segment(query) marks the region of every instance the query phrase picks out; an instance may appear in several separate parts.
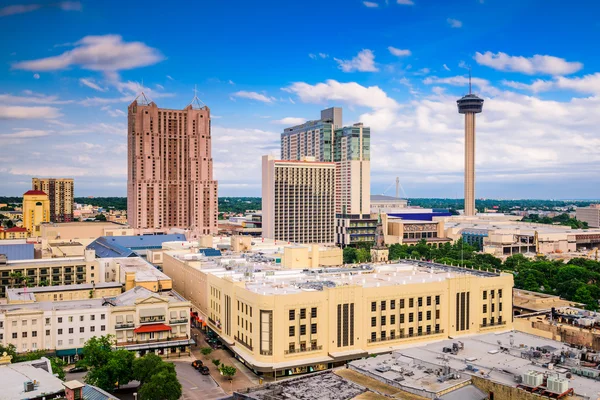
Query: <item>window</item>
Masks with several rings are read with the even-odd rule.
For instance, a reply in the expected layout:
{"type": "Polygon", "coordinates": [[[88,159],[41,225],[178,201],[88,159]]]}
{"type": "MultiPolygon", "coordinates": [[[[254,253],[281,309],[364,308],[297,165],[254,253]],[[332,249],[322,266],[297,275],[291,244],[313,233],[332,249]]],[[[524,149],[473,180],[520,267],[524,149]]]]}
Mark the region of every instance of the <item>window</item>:
{"type": "Polygon", "coordinates": [[[384,325],[386,325],[386,316],[381,316],[381,323],[382,327],[384,325]]]}
{"type": "Polygon", "coordinates": [[[311,323],[311,334],[316,334],[317,332],[317,324],[313,323],[312,325],[311,323]]]}
{"type": "MultiPolygon", "coordinates": [[[[50,324],[50,318],[45,318],[45,324],[48,325],[50,324]]],[[[59,322],[61,322],[60,320],[59,322]]]]}
{"type": "Polygon", "coordinates": [[[372,332],[371,335],[371,341],[376,341],[376,332],[372,332]]]}
{"type": "Polygon", "coordinates": [[[17,326],[17,321],[12,321],[12,326],[15,327],[17,326]]]}
{"type": "Polygon", "coordinates": [[[409,300],[409,308],[415,307],[414,306],[414,300],[415,299],[411,298],[409,300]]]}
{"type": "Polygon", "coordinates": [[[32,319],[32,325],[37,325],[37,319],[32,319]]]}
{"type": "Polygon", "coordinates": [[[27,320],[22,320],[22,326],[27,326],[27,320]]]}
{"type": "Polygon", "coordinates": [[[435,332],[438,333],[440,332],[440,326],[441,325],[437,324],[435,326],[435,332]]]}
{"type": "Polygon", "coordinates": [[[427,296],[426,300],[426,304],[427,306],[431,306],[431,296],[427,296]]]}
{"type": "Polygon", "coordinates": [[[495,297],[495,291],[493,290],[491,290],[490,293],[491,298],[494,299],[495,297]]]}
{"type": "Polygon", "coordinates": [[[490,325],[492,325],[493,327],[495,320],[495,319],[496,318],[492,317],[490,319],[490,325]]]}
{"type": "Polygon", "coordinates": [[[427,325],[426,328],[426,333],[429,334],[431,333],[431,325],[427,325]]]}
{"type": "Polygon", "coordinates": [[[4,336],[3,333],[0,333],[0,340],[4,340],[4,336]]]}
{"type": "Polygon", "coordinates": [[[502,324],[502,316],[499,316],[498,319],[498,324],[502,324]]]}
{"type": "Polygon", "coordinates": [[[414,313],[409,313],[409,321],[407,322],[412,323],[414,320],[414,313]]]}
{"type": "Polygon", "coordinates": [[[46,336],[50,336],[50,330],[46,330],[46,332],[45,330],[46,336]]]}
{"type": "Polygon", "coordinates": [[[415,336],[414,335],[414,328],[412,327],[410,328],[409,329],[409,337],[415,336]]]}
{"type": "Polygon", "coordinates": [[[80,327],[80,333],[84,333],[84,327],[80,327]]]}
{"type": "Polygon", "coordinates": [[[82,314],[80,317],[80,321],[83,322],[84,321],[84,317],[82,314]]]}
{"type": "Polygon", "coordinates": [[[371,302],[371,310],[372,312],[376,311],[376,302],[371,302]]]}
{"type": "Polygon", "coordinates": [[[37,337],[37,331],[32,331],[32,337],[37,337]]]}
{"type": "Polygon", "coordinates": [[[295,343],[289,343],[289,347],[288,348],[290,353],[294,353],[295,351],[295,343]]]}
{"type": "Polygon", "coordinates": [[[440,297],[441,296],[437,295],[435,297],[435,304],[438,305],[440,304],[440,297]]]}
{"type": "Polygon", "coordinates": [[[27,332],[22,332],[22,338],[27,338],[27,332]]]}
{"type": "Polygon", "coordinates": [[[58,346],[62,346],[63,345],[63,341],[62,340],[58,340],[58,346]]]}
{"type": "Polygon", "coordinates": [[[290,326],[289,329],[289,336],[291,337],[295,336],[295,326],[290,326]]]}
{"type": "Polygon", "coordinates": [[[105,318],[105,314],[101,314],[101,320],[104,320],[105,318]]]}
{"type": "Polygon", "coordinates": [[[300,325],[300,335],[305,335],[306,333],[306,325],[300,325]]]}
{"type": "Polygon", "coordinates": [[[74,329],[73,328],[69,328],[69,334],[70,334],[74,333],[74,329]]]}
{"type": "Polygon", "coordinates": [[[493,302],[491,305],[491,311],[492,313],[495,312],[495,305],[493,302]]]}
{"type": "Polygon", "coordinates": [[[405,301],[404,299],[400,299],[399,302],[400,304],[399,306],[402,310],[405,306],[405,301]]]}
{"type": "Polygon", "coordinates": [[[301,309],[300,310],[300,319],[305,319],[306,317],[306,310],[307,309],[303,308],[301,309]]]}
{"type": "Polygon", "coordinates": [[[487,304],[483,304],[483,313],[487,313],[487,304]]]}
{"type": "Polygon", "coordinates": [[[391,330],[390,333],[390,338],[393,339],[395,338],[395,330],[391,330]]]}
{"type": "Polygon", "coordinates": [[[498,297],[501,298],[502,298],[502,289],[498,289],[498,297]]]}
{"type": "Polygon", "coordinates": [[[17,333],[12,333],[12,337],[13,339],[17,339],[17,333]]]}
{"type": "Polygon", "coordinates": [[[419,322],[422,321],[422,312],[419,311],[418,314],[418,320],[419,322]]]}
{"type": "Polygon", "coordinates": [[[73,322],[73,317],[71,316],[68,317],[68,322],[73,322]]]}
{"type": "Polygon", "coordinates": [[[295,310],[289,310],[289,319],[290,321],[295,320],[295,310]]]}
{"type": "Polygon", "coordinates": [[[436,310],[435,318],[438,319],[440,318],[440,310],[436,310]]]}
{"type": "Polygon", "coordinates": [[[386,310],[386,301],[384,300],[385,301],[381,301],[381,309],[382,311],[386,310]]]}
{"type": "Polygon", "coordinates": [[[101,325],[101,331],[105,331],[105,327],[106,329],[105,325],[101,325]]]}
{"type": "Polygon", "coordinates": [[[63,333],[63,329],[58,329],[58,335],[62,335],[63,333]]]}
{"type": "Polygon", "coordinates": [[[401,324],[405,322],[405,314],[400,314],[400,322],[401,324]]]}
{"type": "Polygon", "coordinates": [[[502,305],[501,301],[498,305],[499,312],[500,311],[502,311],[502,305]]]}
{"type": "Polygon", "coordinates": [[[483,300],[487,300],[487,291],[483,291],[483,300]]]}
{"type": "Polygon", "coordinates": [[[390,318],[390,324],[393,325],[395,324],[395,315],[391,315],[390,318]]]}
{"type": "Polygon", "coordinates": [[[431,311],[427,311],[426,314],[426,318],[428,321],[431,320],[431,311]]]}
{"type": "Polygon", "coordinates": [[[374,327],[376,326],[376,317],[372,317],[371,320],[371,326],[374,327]]]}
{"type": "Polygon", "coordinates": [[[91,326],[90,328],[90,332],[95,332],[95,326],[91,326]]]}
{"type": "Polygon", "coordinates": [[[390,309],[394,310],[396,307],[395,308],[396,304],[396,301],[394,300],[390,300],[390,309]]]}
{"type": "Polygon", "coordinates": [[[69,345],[70,345],[74,344],[74,340],[73,339],[69,339],[69,345]]]}
{"type": "Polygon", "coordinates": [[[311,308],[311,318],[317,318],[317,309],[318,308],[315,307],[311,308]]]}
{"type": "Polygon", "coordinates": [[[419,336],[422,335],[422,328],[420,325],[418,328],[418,334],[419,336]]]}
{"type": "Polygon", "coordinates": [[[384,340],[386,339],[386,331],[381,331],[381,339],[384,340]]]}
{"type": "Polygon", "coordinates": [[[418,307],[422,307],[423,305],[423,299],[424,298],[420,297],[418,299],[418,307]]]}
{"type": "Polygon", "coordinates": [[[487,325],[487,318],[483,318],[482,325],[485,326],[487,325]]]}

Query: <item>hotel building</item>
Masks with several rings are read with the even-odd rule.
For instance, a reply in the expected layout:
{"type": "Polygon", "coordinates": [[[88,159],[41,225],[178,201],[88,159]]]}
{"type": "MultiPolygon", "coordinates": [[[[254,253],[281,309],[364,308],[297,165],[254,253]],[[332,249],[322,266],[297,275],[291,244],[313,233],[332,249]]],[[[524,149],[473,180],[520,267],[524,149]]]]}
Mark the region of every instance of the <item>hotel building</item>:
{"type": "Polygon", "coordinates": [[[236,268],[226,265],[187,260],[177,252],[166,252],[162,269],[173,279],[175,289],[180,293],[193,293],[190,300],[208,328],[216,332],[228,348],[246,365],[257,373],[276,377],[325,369],[341,365],[350,360],[430,341],[478,333],[504,331],[512,328],[512,297],[513,277],[509,274],[498,274],[437,264],[404,262],[349,268],[278,269],[266,264],[236,268]]]}
{"type": "Polygon", "coordinates": [[[211,136],[210,109],[205,106],[194,108],[191,104],[182,110],[176,110],[159,108],[154,102],[148,102],[143,94],[128,106],[128,220],[131,227],[142,232],[166,231],[171,228],[191,229],[193,235],[217,233],[218,206],[217,183],[213,178],[213,162],[211,154],[211,136]]]}
{"type": "Polygon", "coordinates": [[[50,204],[48,195],[44,192],[39,190],[30,190],[23,194],[23,228],[27,229],[30,236],[39,237],[41,233],[41,224],[43,223],[50,222],[50,204]]]}
{"type": "Polygon", "coordinates": [[[300,161],[290,161],[276,160],[271,156],[263,156],[262,163],[262,225],[264,237],[286,242],[307,244],[312,243],[334,243],[335,237],[335,164],[328,162],[316,162],[311,156],[300,161]]]}
{"type": "Polygon", "coordinates": [[[32,189],[42,191],[48,195],[50,203],[50,222],[73,222],[74,198],[74,183],[73,179],[57,178],[32,178],[32,189]]]}

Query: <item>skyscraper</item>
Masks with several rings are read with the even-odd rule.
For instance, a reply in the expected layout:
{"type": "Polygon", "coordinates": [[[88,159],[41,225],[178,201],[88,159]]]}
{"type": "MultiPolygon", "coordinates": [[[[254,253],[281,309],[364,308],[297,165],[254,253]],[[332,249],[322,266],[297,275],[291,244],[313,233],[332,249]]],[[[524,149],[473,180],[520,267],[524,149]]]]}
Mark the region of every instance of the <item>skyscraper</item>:
{"type": "Polygon", "coordinates": [[[458,112],[465,115],[465,151],[464,204],[464,213],[467,217],[476,215],[475,200],[475,114],[482,112],[483,104],[484,100],[477,96],[471,92],[471,78],[469,74],[469,93],[457,101],[458,108],[458,112]]]}
{"type": "Polygon", "coordinates": [[[48,195],[50,203],[50,222],[73,222],[74,194],[74,183],[73,179],[63,178],[32,178],[32,189],[45,192],[48,195]]]}
{"type": "Polygon", "coordinates": [[[317,162],[314,157],[307,157],[302,160],[276,160],[271,156],[263,156],[262,163],[262,218],[263,236],[272,239],[304,244],[315,243],[333,243],[335,238],[335,164],[330,162],[317,162]]]}
{"type": "Polygon", "coordinates": [[[161,109],[153,102],[149,102],[143,93],[128,106],[128,222],[133,228],[151,231],[165,231],[172,228],[190,229],[193,234],[217,234],[218,205],[217,181],[213,180],[213,163],[211,155],[211,134],[210,109],[206,106],[201,105],[197,97],[183,110],[161,109]]]}

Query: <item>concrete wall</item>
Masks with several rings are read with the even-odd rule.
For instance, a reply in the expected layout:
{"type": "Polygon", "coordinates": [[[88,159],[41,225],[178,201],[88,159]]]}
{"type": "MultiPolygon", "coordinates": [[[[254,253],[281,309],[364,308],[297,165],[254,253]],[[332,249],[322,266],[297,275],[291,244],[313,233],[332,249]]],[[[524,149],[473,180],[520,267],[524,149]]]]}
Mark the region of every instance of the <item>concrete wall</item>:
{"type": "MultiPolygon", "coordinates": [[[[476,376],[472,376],[472,381],[475,386],[487,394],[493,393],[493,400],[548,400],[549,397],[530,393],[521,389],[511,386],[502,385],[486,379],[476,376]]],[[[567,397],[571,400],[578,400],[583,398],[575,395],[567,397]]]]}

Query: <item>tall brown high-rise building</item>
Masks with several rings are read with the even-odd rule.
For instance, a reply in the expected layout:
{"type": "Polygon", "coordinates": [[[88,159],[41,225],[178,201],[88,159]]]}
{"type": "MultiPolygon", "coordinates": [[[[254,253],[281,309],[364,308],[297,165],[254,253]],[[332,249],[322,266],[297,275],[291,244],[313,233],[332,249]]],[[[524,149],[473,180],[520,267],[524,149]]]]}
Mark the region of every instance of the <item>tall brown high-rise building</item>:
{"type": "Polygon", "coordinates": [[[132,228],[162,231],[172,228],[190,229],[195,234],[217,234],[218,205],[217,181],[213,180],[213,163],[211,155],[211,134],[210,109],[197,103],[198,108],[191,104],[182,110],[164,109],[160,108],[153,102],[148,102],[143,94],[128,106],[128,221],[132,228]]]}
{"type": "Polygon", "coordinates": [[[74,194],[74,180],[66,178],[32,178],[32,189],[35,190],[42,191],[48,195],[50,204],[50,222],[73,222],[74,194]]]}
{"type": "Polygon", "coordinates": [[[484,100],[474,94],[471,93],[471,78],[469,74],[469,93],[457,101],[458,109],[459,113],[465,115],[465,152],[464,201],[464,213],[467,217],[476,215],[475,200],[475,113],[482,113],[483,104],[484,100]]]}

